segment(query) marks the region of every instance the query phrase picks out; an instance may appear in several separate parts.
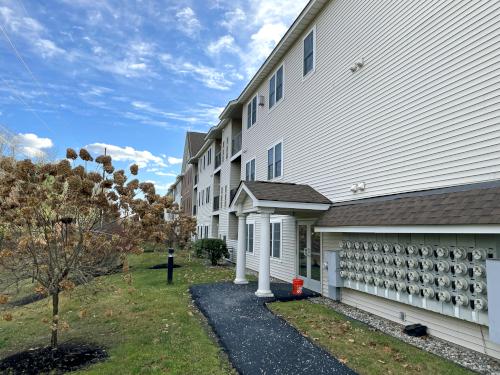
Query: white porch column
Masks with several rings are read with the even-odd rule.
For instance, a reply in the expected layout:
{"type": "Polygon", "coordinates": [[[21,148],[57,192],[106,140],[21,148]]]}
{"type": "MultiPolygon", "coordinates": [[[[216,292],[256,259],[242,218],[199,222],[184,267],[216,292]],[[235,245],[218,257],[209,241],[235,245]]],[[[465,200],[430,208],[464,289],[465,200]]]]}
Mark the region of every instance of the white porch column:
{"type": "Polygon", "coordinates": [[[245,274],[246,266],[246,218],[247,214],[238,213],[238,243],[237,248],[236,271],[236,277],[233,284],[249,284],[245,274]]]}
{"type": "Polygon", "coordinates": [[[271,212],[267,210],[260,210],[260,243],[259,266],[258,285],[258,289],[255,294],[259,297],[272,297],[274,296],[270,288],[270,240],[271,236],[270,229],[270,218],[271,212]]]}

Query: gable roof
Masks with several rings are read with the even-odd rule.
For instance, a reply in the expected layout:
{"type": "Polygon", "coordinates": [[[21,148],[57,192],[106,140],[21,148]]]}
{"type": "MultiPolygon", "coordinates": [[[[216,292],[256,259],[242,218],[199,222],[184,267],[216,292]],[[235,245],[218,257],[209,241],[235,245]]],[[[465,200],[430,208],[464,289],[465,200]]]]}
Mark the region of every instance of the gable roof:
{"type": "Polygon", "coordinates": [[[308,203],[331,204],[331,201],[308,185],[289,183],[276,182],[258,181],[245,181],[244,184],[258,200],[268,201],[285,202],[308,203]]]}
{"type": "Polygon", "coordinates": [[[463,225],[500,224],[500,181],[494,182],[416,192],[343,203],[333,205],[329,210],[322,215],[316,224],[319,227],[390,226],[427,225],[463,225]]]}
{"type": "Polygon", "coordinates": [[[207,133],[195,132],[187,132],[187,141],[189,153],[190,158],[197,154],[199,150],[200,150],[204,143],[207,133]]]}

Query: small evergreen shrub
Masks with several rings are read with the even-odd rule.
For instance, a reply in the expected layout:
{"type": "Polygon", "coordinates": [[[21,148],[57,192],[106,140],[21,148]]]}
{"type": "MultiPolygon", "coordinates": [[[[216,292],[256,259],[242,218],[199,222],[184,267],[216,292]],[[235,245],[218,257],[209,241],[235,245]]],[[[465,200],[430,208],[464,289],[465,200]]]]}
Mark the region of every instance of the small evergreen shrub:
{"type": "Polygon", "coordinates": [[[226,244],[223,240],[219,239],[199,239],[194,244],[194,249],[196,256],[201,257],[207,257],[211,262],[213,266],[217,265],[220,260],[224,257],[228,257],[229,255],[226,244]]]}

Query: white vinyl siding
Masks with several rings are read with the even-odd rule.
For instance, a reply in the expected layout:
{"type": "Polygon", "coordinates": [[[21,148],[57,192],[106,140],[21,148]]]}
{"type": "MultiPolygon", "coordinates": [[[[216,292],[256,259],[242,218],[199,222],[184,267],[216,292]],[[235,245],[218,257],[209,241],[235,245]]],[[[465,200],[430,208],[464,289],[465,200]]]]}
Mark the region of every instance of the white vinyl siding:
{"type": "MultiPolygon", "coordinates": [[[[285,82],[287,99],[271,111],[261,111],[255,131],[245,132],[243,149],[256,157],[256,180],[267,180],[267,144],[281,138],[287,142],[282,155],[287,164],[283,181],[308,184],[335,202],[500,179],[500,148],[496,147],[500,142],[500,80],[496,62],[500,45],[497,30],[500,23],[500,2],[472,2],[461,0],[450,2],[371,2],[339,0],[327,4],[315,20],[316,30],[316,71],[303,81],[303,38],[299,38],[282,60],[286,67],[285,82]],[[366,191],[352,194],[350,187],[359,182],[366,182],[366,191]],[[353,74],[349,68],[362,57],[366,64],[353,74]]],[[[268,78],[256,91],[268,96],[268,78]]]]}
{"type": "MultiPolygon", "coordinates": [[[[281,258],[270,258],[270,273],[271,277],[288,282],[292,281],[296,274],[295,268],[296,258],[296,222],[295,217],[282,215],[271,215],[271,222],[281,222],[281,258]]],[[[247,268],[255,271],[259,271],[260,243],[260,214],[251,214],[247,217],[247,221],[255,222],[255,235],[254,254],[247,253],[246,260],[247,268]]]]}

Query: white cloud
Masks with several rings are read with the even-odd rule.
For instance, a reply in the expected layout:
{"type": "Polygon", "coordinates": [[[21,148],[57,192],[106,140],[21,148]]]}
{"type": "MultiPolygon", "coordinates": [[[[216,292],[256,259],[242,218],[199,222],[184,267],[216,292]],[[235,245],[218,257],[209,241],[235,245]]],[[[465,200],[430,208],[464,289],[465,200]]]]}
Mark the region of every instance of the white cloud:
{"type": "Polygon", "coordinates": [[[159,58],[163,65],[177,74],[182,75],[188,75],[199,81],[209,88],[220,90],[229,90],[232,86],[234,84],[225,77],[226,72],[220,71],[214,68],[199,63],[195,64],[185,61],[174,60],[170,54],[162,54],[159,58]]]}
{"type": "Polygon", "coordinates": [[[56,45],[56,43],[49,39],[47,37],[48,32],[43,25],[33,18],[25,16],[18,10],[4,6],[0,6],[0,23],[5,27],[5,31],[24,39],[31,44],[32,48],[38,52],[44,58],[51,58],[58,55],[62,55],[67,51],[56,45]]]}
{"type": "Polygon", "coordinates": [[[183,160],[181,159],[183,158],[169,157],[167,159],[169,164],[174,165],[181,164],[183,160]]]}
{"type": "MultiPolygon", "coordinates": [[[[224,107],[215,106],[201,103],[196,104],[196,106],[191,106],[189,110],[177,113],[164,111],[156,107],[152,104],[148,102],[138,101],[133,101],[129,104],[136,110],[155,115],[171,120],[181,121],[190,124],[200,124],[212,126],[219,122],[219,114],[223,111],[224,107]]],[[[127,118],[147,123],[154,120],[145,115],[132,112],[125,112],[123,115],[127,118]]]]}
{"type": "Polygon", "coordinates": [[[153,155],[150,151],[145,150],[143,151],[137,150],[130,146],[122,147],[114,145],[102,143],[94,143],[84,147],[91,153],[100,155],[104,153],[104,149],[106,149],[107,154],[111,156],[114,161],[137,163],[141,167],[143,168],[149,165],[153,165],[162,167],[166,167],[167,165],[161,157],[153,155]]]}
{"type": "Polygon", "coordinates": [[[15,141],[20,149],[22,153],[29,157],[39,157],[45,155],[47,150],[53,147],[53,141],[49,138],[45,138],[39,137],[35,134],[31,133],[24,134],[20,133],[15,137],[15,141]]]}
{"type": "Polygon", "coordinates": [[[247,18],[245,12],[240,8],[236,8],[236,9],[228,11],[224,14],[224,19],[225,20],[221,21],[221,25],[230,31],[232,31],[238,26],[244,24],[247,18]]]}
{"type": "Polygon", "coordinates": [[[224,17],[220,24],[234,35],[239,36],[237,40],[246,40],[246,42],[234,47],[232,50],[238,53],[242,66],[242,70],[247,78],[252,77],[285,33],[292,22],[299,14],[306,4],[308,0],[277,0],[269,1],[253,0],[241,1],[233,0],[229,1],[221,0],[225,9],[224,17]]]}
{"type": "Polygon", "coordinates": [[[159,176],[168,177],[177,177],[177,174],[169,172],[156,171],[156,172],[153,173],[157,175],[159,176]]]}
{"type": "Polygon", "coordinates": [[[193,9],[189,7],[184,8],[179,10],[176,14],[176,18],[178,25],[178,30],[187,35],[193,37],[197,35],[201,29],[201,23],[197,18],[195,13],[193,9]]]}
{"type": "Polygon", "coordinates": [[[258,31],[251,36],[251,41],[248,48],[252,51],[248,58],[244,60],[246,72],[248,76],[252,76],[258,69],[277,44],[288,29],[286,25],[280,22],[278,23],[271,23],[262,25],[258,31]]]}
{"type": "Polygon", "coordinates": [[[235,40],[233,36],[229,35],[224,35],[217,40],[211,43],[207,47],[207,52],[211,55],[218,55],[223,52],[228,52],[237,53],[239,49],[235,44],[235,40]]]}

